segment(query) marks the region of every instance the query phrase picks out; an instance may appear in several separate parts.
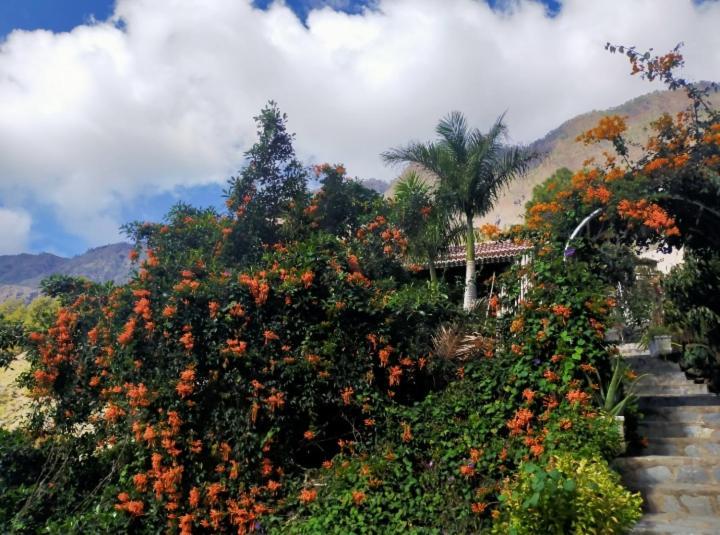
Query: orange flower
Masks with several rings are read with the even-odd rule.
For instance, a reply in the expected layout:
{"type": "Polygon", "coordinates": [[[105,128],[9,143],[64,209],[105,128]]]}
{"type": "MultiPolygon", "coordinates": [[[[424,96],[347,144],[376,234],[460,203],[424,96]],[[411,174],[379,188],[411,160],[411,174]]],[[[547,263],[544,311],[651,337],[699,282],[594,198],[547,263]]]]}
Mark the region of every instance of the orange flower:
{"type": "Polygon", "coordinates": [[[563,318],[563,320],[568,320],[571,314],[571,310],[569,307],[559,304],[555,304],[551,306],[551,311],[558,316],[563,318]]]}
{"type": "Polygon", "coordinates": [[[535,391],[534,391],[529,388],[527,388],[523,391],[522,396],[526,402],[531,403],[533,400],[535,395],[535,391]]]}
{"type": "Polygon", "coordinates": [[[269,396],[265,400],[265,401],[269,408],[272,413],[276,409],[280,409],[285,405],[284,393],[275,391],[269,396]]]}
{"type": "Polygon", "coordinates": [[[264,334],[265,345],[267,345],[270,341],[275,340],[279,340],[279,336],[271,330],[266,330],[265,329],[264,334]]]}
{"type": "Polygon", "coordinates": [[[474,514],[478,514],[479,515],[483,513],[486,509],[488,505],[487,503],[481,502],[476,502],[471,504],[471,509],[474,514]]]}
{"type": "Polygon", "coordinates": [[[572,404],[586,404],[590,398],[588,394],[580,390],[570,390],[566,395],[566,399],[572,404]]]}
{"type": "Polygon", "coordinates": [[[400,379],[403,373],[402,367],[398,366],[394,366],[390,368],[389,375],[389,386],[400,385],[400,379]]]}
{"type": "Polygon", "coordinates": [[[364,502],[366,498],[366,494],[364,492],[360,491],[353,491],[352,494],[352,498],[355,505],[360,505],[364,502]]]}
{"type": "Polygon", "coordinates": [[[194,346],[194,339],[191,331],[187,330],[180,338],[179,341],[187,351],[191,351],[194,346]]]}
{"type": "Polygon", "coordinates": [[[303,435],[306,440],[310,441],[314,439],[315,437],[315,433],[311,430],[306,430],[303,435]]]}
{"type": "Polygon", "coordinates": [[[548,369],[543,374],[544,378],[550,382],[555,382],[559,380],[559,376],[553,371],[548,369]]]}
{"type": "Polygon", "coordinates": [[[506,424],[510,430],[512,435],[518,435],[528,428],[532,419],[534,416],[530,410],[526,408],[522,408],[517,410],[513,418],[507,421],[506,424]]]}
{"type": "Polygon", "coordinates": [[[300,493],[298,498],[301,503],[306,504],[313,502],[317,499],[317,490],[313,489],[303,489],[300,493]]]}
{"type": "Polygon", "coordinates": [[[133,476],[133,482],[138,492],[145,492],[148,482],[148,478],[146,474],[142,473],[138,473],[133,476]]]}
{"type": "Polygon", "coordinates": [[[346,387],[341,393],[341,397],[344,404],[345,405],[349,405],[351,402],[352,395],[354,394],[354,389],[351,387],[346,387]]]}
{"type": "Polygon", "coordinates": [[[124,511],[135,517],[142,516],[144,512],[144,503],[141,501],[127,501],[120,504],[115,504],[115,509],[120,511],[124,511]]]}
{"type": "Polygon", "coordinates": [[[247,342],[234,339],[229,339],[226,341],[227,347],[224,351],[229,352],[235,355],[241,355],[245,353],[247,348],[247,342]]]}
{"type": "Polygon", "coordinates": [[[401,425],[403,430],[402,435],[401,437],[403,442],[410,442],[413,438],[413,437],[410,424],[406,423],[407,422],[402,422],[401,425]]]}
{"type": "Polygon", "coordinates": [[[522,331],[524,326],[524,320],[521,316],[512,322],[510,328],[510,332],[513,333],[518,333],[522,331]]]}
{"type": "Polygon", "coordinates": [[[468,478],[473,477],[475,474],[475,468],[467,464],[462,464],[459,469],[461,475],[468,478]]]}
{"type": "Polygon", "coordinates": [[[597,126],[578,136],[576,140],[588,144],[604,140],[613,141],[619,137],[626,131],[627,127],[625,122],[625,118],[617,115],[611,115],[600,118],[597,126]]]}
{"type": "Polygon", "coordinates": [[[190,507],[195,508],[199,505],[200,501],[200,497],[201,497],[199,489],[197,487],[193,487],[190,491],[189,493],[189,497],[188,499],[190,507]]]}
{"type": "Polygon", "coordinates": [[[119,344],[125,346],[129,344],[132,340],[133,334],[136,326],[137,320],[134,318],[130,318],[125,324],[121,333],[118,337],[117,340],[119,344]]]}
{"type": "Polygon", "coordinates": [[[392,351],[392,349],[389,345],[379,351],[379,355],[380,363],[382,367],[386,367],[389,361],[389,358],[392,351]]]}
{"type": "Polygon", "coordinates": [[[300,278],[303,283],[305,288],[309,288],[312,284],[315,276],[313,272],[311,271],[307,271],[302,274],[300,278]]]}

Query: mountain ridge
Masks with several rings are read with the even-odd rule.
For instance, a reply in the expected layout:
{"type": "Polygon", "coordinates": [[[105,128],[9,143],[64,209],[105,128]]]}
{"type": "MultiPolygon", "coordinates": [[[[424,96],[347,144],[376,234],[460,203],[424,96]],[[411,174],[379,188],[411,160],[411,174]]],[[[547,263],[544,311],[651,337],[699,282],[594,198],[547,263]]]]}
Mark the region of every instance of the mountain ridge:
{"type": "Polygon", "coordinates": [[[100,283],[111,281],[120,284],[128,280],[133,269],[128,255],[133,246],[127,243],[121,242],[92,248],[82,254],[67,258],[45,252],[37,254],[24,253],[13,255],[0,255],[0,302],[12,299],[30,301],[40,293],[40,283],[42,279],[54,274],[81,276],[100,283]]]}

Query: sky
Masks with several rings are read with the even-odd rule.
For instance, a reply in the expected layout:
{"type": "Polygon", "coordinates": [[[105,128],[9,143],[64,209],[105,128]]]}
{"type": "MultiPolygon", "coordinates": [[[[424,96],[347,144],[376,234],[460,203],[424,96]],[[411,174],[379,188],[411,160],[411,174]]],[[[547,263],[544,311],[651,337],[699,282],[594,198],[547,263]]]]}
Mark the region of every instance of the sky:
{"type": "Polygon", "coordinates": [[[665,51],[683,41],[687,65],[683,74],[691,80],[720,80],[720,2],[714,0],[289,0],[0,0],[0,254],[47,251],[67,256],[81,253],[88,248],[124,239],[119,226],[131,220],[159,220],[177,200],[221,208],[225,182],[243,166],[243,154],[255,140],[253,117],[272,98],[288,116],[298,155],[304,163],[344,163],[351,176],[391,180],[400,170],[382,165],[380,152],[413,140],[431,140],[436,122],[451,110],[464,111],[470,123],[484,130],[504,111],[512,143],[530,143],[579,113],[615,106],[658,87],[630,76],[626,60],[603,51],[606,41],[665,51]]]}

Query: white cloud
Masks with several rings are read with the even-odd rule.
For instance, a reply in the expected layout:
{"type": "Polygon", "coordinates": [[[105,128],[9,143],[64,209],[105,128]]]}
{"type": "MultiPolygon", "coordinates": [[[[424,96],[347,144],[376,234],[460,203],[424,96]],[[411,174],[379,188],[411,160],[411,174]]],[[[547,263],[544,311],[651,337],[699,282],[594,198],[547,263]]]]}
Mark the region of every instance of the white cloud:
{"type": "Polygon", "coordinates": [[[14,254],[26,251],[28,244],[32,220],[29,214],[21,210],[14,210],[0,207],[0,255],[14,254]]]}
{"type": "Polygon", "coordinates": [[[327,8],[311,11],[305,27],[286,6],[277,3],[265,12],[237,0],[118,0],[114,20],[123,20],[123,31],[109,22],[78,27],[70,33],[13,32],[0,47],[0,194],[17,206],[29,199],[52,206],[66,230],[96,244],[116,239],[120,209],[140,194],[170,190],[177,186],[222,182],[237,168],[255,133],[251,117],[272,97],[288,113],[302,158],[345,163],[351,173],[364,177],[392,178],[394,171],[382,166],[377,154],[391,146],[431,137],[436,120],[453,108],[465,111],[472,123],[484,128],[505,109],[512,136],[516,141],[530,142],[580,112],[614,106],[653,87],[628,75],[627,62],[602,50],[606,40],[665,50],[683,40],[691,79],[720,79],[720,2],[695,3],[691,0],[566,0],[558,17],[548,18],[542,5],[527,0],[509,1],[504,12],[494,12],[479,0],[380,0],[375,10],[352,16],[327,8]]]}

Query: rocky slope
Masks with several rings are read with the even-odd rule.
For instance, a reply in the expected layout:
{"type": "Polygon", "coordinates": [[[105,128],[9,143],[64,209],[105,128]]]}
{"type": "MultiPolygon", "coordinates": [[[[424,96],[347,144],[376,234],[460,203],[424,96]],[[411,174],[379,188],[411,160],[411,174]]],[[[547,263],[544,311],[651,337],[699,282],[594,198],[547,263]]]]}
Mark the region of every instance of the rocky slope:
{"type": "MultiPolygon", "coordinates": [[[[558,168],[566,167],[572,170],[581,168],[584,161],[595,156],[600,163],[604,160],[602,156],[603,151],[611,151],[611,145],[606,142],[591,146],[576,142],[577,136],[595,126],[600,118],[607,115],[620,115],[625,117],[628,128],[627,136],[634,143],[644,142],[649,134],[649,124],[665,112],[674,115],[688,107],[689,101],[682,91],[657,91],[633,99],[619,106],[605,110],[586,113],[568,120],[542,138],[530,144],[531,149],[543,155],[525,178],[515,181],[496,204],[494,209],[477,224],[488,222],[504,227],[521,222],[525,204],[532,196],[532,190],[555,172],[558,168]]],[[[716,106],[720,104],[720,94],[713,94],[712,100],[716,106]]],[[[386,196],[392,196],[394,182],[387,191],[386,196]]]]}
{"type": "Polygon", "coordinates": [[[48,253],[34,254],[0,255],[0,302],[10,299],[22,299],[28,301],[39,294],[39,284],[42,279],[53,274],[61,274],[86,277],[91,280],[99,282],[113,281],[119,283],[126,281],[132,269],[128,256],[131,246],[126,243],[117,243],[88,250],[86,253],[70,258],[64,258],[48,253]]]}

